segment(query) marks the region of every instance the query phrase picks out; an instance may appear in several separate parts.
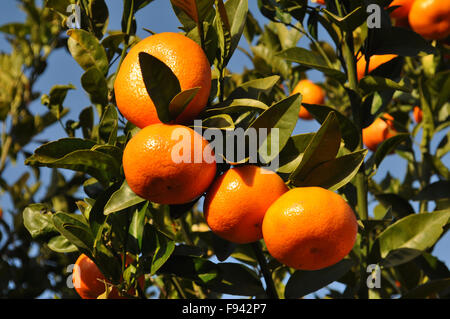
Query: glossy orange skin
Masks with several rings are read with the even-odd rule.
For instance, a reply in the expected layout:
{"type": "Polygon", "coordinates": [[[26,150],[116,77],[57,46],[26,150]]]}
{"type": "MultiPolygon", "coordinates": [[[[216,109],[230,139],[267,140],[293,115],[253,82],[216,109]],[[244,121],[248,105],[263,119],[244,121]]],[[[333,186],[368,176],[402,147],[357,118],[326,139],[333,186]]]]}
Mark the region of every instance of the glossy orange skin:
{"type": "Polygon", "coordinates": [[[271,205],[264,218],[262,227],[264,240],[270,254],[280,262],[295,269],[308,270],[318,270],[332,265],[343,259],[352,249],[355,243],[358,227],[356,218],[352,209],[342,197],[331,191],[318,187],[299,187],[290,190],[284,194],[271,205]]]}
{"type": "Polygon", "coordinates": [[[395,20],[395,24],[398,26],[403,26],[405,27],[409,25],[408,23],[408,19],[409,13],[414,2],[414,0],[396,0],[392,1],[389,7],[399,6],[395,10],[390,13],[390,16],[395,20]]]}
{"type": "Polygon", "coordinates": [[[214,179],[216,172],[216,166],[214,154],[208,142],[199,134],[190,128],[182,125],[152,124],[141,130],[127,143],[123,155],[123,167],[126,180],[130,188],[138,195],[153,202],[161,204],[181,204],[189,202],[197,198],[203,194],[214,179]],[[184,162],[173,157],[180,154],[187,154],[188,156],[184,162]],[[208,159],[204,154],[208,154],[212,157],[208,159]]]}
{"type": "Polygon", "coordinates": [[[167,32],[150,36],[140,41],[129,51],[121,65],[114,83],[114,89],[117,106],[125,118],[132,123],[141,128],[151,124],[160,123],[154,104],[148,94],[143,80],[138,56],[140,52],[148,53],[166,64],[171,69],[178,79],[182,90],[198,87],[202,87],[182,113],[176,118],[175,123],[184,124],[191,122],[205,107],[209,97],[211,86],[211,71],[209,62],[201,47],[194,41],[180,34],[167,32]]]}
{"type": "MultiPolygon", "coordinates": [[[[370,57],[370,61],[368,71],[369,74],[371,72],[383,64],[390,61],[395,58],[397,57],[397,55],[391,54],[388,54],[384,55],[374,55],[370,57]]],[[[357,74],[358,80],[361,80],[365,75],[365,71],[367,62],[365,58],[365,56],[361,56],[361,55],[357,58],[359,58],[357,62],[357,74]]]]}
{"type": "Polygon", "coordinates": [[[375,120],[372,124],[362,130],[363,143],[367,146],[366,147],[372,151],[376,151],[377,147],[385,140],[397,134],[397,132],[394,127],[394,119],[391,115],[387,114],[383,114],[382,118],[383,117],[387,119],[386,121],[380,117],[375,120]]]}
{"type": "Polygon", "coordinates": [[[421,123],[423,118],[423,112],[419,106],[415,106],[413,110],[413,115],[414,119],[417,124],[421,123]]]}
{"type": "MultiPolygon", "coordinates": [[[[311,81],[307,79],[300,80],[292,92],[292,94],[298,93],[302,94],[302,102],[309,104],[324,104],[325,100],[325,93],[323,89],[319,86],[311,81]]],[[[314,118],[304,107],[300,107],[299,117],[306,120],[310,120],[314,118]]]]}
{"type": "Polygon", "coordinates": [[[411,9],[409,15],[409,23],[412,29],[426,39],[431,40],[442,40],[446,38],[450,35],[450,1],[446,0],[416,0],[411,9]]]}
{"type": "Polygon", "coordinates": [[[288,190],[280,176],[269,170],[252,165],[244,165],[232,168],[227,171],[216,179],[207,193],[205,198],[203,210],[206,222],[214,233],[223,238],[229,241],[242,244],[247,243],[254,242],[262,238],[262,222],[267,209],[274,201],[288,190]]]}
{"type": "Polygon", "coordinates": [[[325,5],[325,0],[315,0],[311,2],[314,2],[321,5],[325,5]]]}
{"type": "MultiPolygon", "coordinates": [[[[94,262],[84,254],[81,254],[77,260],[74,267],[72,279],[75,289],[82,299],[97,299],[97,297],[105,292],[105,282],[110,283],[101,272],[94,262]]],[[[108,299],[125,299],[125,296],[120,296],[117,288],[113,287],[108,295],[108,299]]],[[[138,279],[140,287],[144,287],[144,277],[143,276],[138,279]]],[[[131,258],[127,256],[127,263],[131,263],[131,258]]],[[[132,289],[128,292],[133,295],[134,293],[134,289],[132,289]]]]}

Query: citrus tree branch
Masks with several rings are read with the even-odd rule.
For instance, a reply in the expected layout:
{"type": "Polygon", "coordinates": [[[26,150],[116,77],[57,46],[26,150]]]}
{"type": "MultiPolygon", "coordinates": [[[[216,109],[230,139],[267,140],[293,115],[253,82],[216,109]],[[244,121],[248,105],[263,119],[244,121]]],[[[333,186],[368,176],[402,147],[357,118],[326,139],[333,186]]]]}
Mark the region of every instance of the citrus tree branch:
{"type": "Polygon", "coordinates": [[[279,298],[275,285],[273,281],[272,275],[269,269],[264,255],[262,251],[261,245],[259,241],[258,241],[251,244],[253,250],[255,254],[261,269],[266,285],[266,293],[268,297],[268,298],[273,299],[280,299],[279,298]]]}

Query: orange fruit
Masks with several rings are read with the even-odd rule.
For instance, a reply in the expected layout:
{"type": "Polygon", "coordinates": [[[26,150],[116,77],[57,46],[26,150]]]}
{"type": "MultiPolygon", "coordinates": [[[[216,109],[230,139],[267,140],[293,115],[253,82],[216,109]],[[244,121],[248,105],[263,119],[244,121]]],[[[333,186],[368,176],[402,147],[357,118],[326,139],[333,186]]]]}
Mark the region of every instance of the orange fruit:
{"type": "Polygon", "coordinates": [[[321,5],[325,5],[325,0],[312,0],[313,3],[316,3],[321,5]]]}
{"type": "Polygon", "coordinates": [[[394,119],[391,115],[387,114],[383,114],[382,117],[383,117],[387,120],[385,120],[380,117],[375,120],[372,124],[362,130],[362,134],[363,142],[369,150],[375,151],[380,143],[389,138],[397,134],[397,132],[394,127],[394,122],[393,124],[394,119]]]}
{"type": "Polygon", "coordinates": [[[130,188],[138,195],[153,202],[163,204],[180,204],[189,202],[202,195],[214,179],[216,172],[216,164],[212,149],[208,142],[198,133],[188,127],[180,125],[154,124],[141,129],[127,144],[123,154],[123,167],[126,180],[130,188]]]}
{"type": "Polygon", "coordinates": [[[3,210],[4,209],[0,208],[0,220],[2,218],[3,214],[3,210]]]}
{"type": "Polygon", "coordinates": [[[197,43],[181,34],[167,32],[150,36],[137,43],[126,56],[121,65],[114,83],[114,89],[117,106],[125,118],[132,123],[141,128],[151,124],[160,123],[154,104],[149,96],[142,78],[138,55],[141,51],[150,54],[166,64],[173,72],[178,79],[182,90],[197,87],[201,88],[182,113],[176,118],[175,123],[185,124],[193,120],[205,107],[209,97],[211,86],[211,71],[209,62],[203,50],[197,43]]]}
{"type": "Polygon", "coordinates": [[[413,110],[413,116],[416,123],[421,123],[423,118],[423,112],[419,106],[415,106],[413,110]]]}
{"type": "Polygon", "coordinates": [[[416,0],[412,6],[409,15],[409,23],[412,29],[426,39],[431,40],[442,40],[446,38],[450,35],[450,1],[446,0],[416,0]]]}
{"type": "Polygon", "coordinates": [[[203,210],[206,222],[214,233],[223,238],[229,241],[237,243],[248,243],[256,241],[262,238],[261,226],[266,211],[273,202],[280,196],[288,190],[280,176],[269,170],[253,165],[244,165],[231,168],[216,179],[207,193],[205,198],[203,210]]]}
{"type": "MultiPolygon", "coordinates": [[[[391,54],[388,54],[384,55],[374,55],[370,57],[370,60],[368,69],[368,73],[372,72],[374,70],[383,64],[390,61],[395,58],[397,57],[397,55],[391,54]]],[[[367,62],[365,58],[361,53],[358,57],[357,66],[357,74],[358,80],[361,80],[365,75],[366,66],[367,62]]]]}
{"type": "Polygon", "coordinates": [[[298,187],[290,190],[277,199],[269,208],[264,218],[262,228],[264,240],[269,253],[280,262],[292,268],[306,270],[318,270],[332,265],[343,259],[352,249],[355,244],[358,226],[356,218],[352,209],[342,197],[335,193],[320,187],[298,187]]]}
{"type": "MultiPolygon", "coordinates": [[[[293,91],[292,94],[298,93],[302,94],[302,102],[309,104],[323,104],[325,100],[325,93],[321,87],[311,81],[307,79],[303,79],[298,82],[293,91]]],[[[306,120],[310,120],[314,118],[304,107],[300,107],[299,117],[306,120]]]]}
{"type": "Polygon", "coordinates": [[[398,6],[395,10],[390,13],[390,16],[395,20],[395,24],[398,26],[402,26],[406,27],[410,24],[408,24],[408,19],[409,13],[414,2],[414,0],[393,0],[389,6],[389,7],[398,6]]]}
{"type": "MultiPolygon", "coordinates": [[[[100,295],[104,293],[106,289],[106,283],[110,284],[110,283],[101,272],[94,262],[90,258],[84,254],[81,254],[76,261],[73,271],[72,279],[75,289],[82,299],[95,299],[100,295]]],[[[113,287],[108,295],[108,299],[116,299],[127,298],[123,296],[120,296],[117,288],[113,287]]],[[[144,275],[138,279],[140,287],[144,287],[144,275]]],[[[132,261],[131,257],[127,256],[127,264],[131,263],[132,261]]],[[[133,288],[127,293],[134,295],[134,290],[133,288]]]]}

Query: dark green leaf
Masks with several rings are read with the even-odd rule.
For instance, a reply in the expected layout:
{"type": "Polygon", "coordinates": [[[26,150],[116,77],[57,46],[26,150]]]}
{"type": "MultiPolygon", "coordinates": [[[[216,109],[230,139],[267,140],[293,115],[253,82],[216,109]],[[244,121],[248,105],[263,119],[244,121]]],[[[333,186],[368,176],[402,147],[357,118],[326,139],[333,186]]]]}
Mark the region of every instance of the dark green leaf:
{"type": "Polygon", "coordinates": [[[318,122],[322,124],[325,120],[330,112],[334,112],[336,114],[339,124],[340,129],[345,145],[349,150],[353,151],[359,144],[359,135],[358,130],[351,120],[346,116],[339,112],[333,108],[323,105],[319,105],[309,104],[303,103],[302,105],[311,113],[318,122]]]}
{"type": "Polygon", "coordinates": [[[309,144],[315,133],[305,133],[307,134],[302,134],[291,136],[288,140],[285,146],[281,151],[279,157],[279,167],[277,172],[283,174],[290,174],[299,164],[303,156],[304,151],[309,144]]]}
{"type": "Polygon", "coordinates": [[[233,263],[219,263],[217,266],[219,271],[219,275],[217,279],[208,283],[206,287],[216,292],[218,292],[232,295],[251,296],[260,295],[265,293],[260,280],[251,269],[241,264],[233,263]]]}
{"type": "Polygon", "coordinates": [[[169,112],[170,118],[174,119],[178,117],[185,109],[188,105],[194,98],[200,89],[200,87],[197,87],[179,92],[178,94],[173,97],[169,104],[169,112]]]}
{"type": "Polygon", "coordinates": [[[89,95],[91,102],[94,104],[106,105],[108,102],[108,91],[106,79],[102,72],[95,66],[93,66],[86,70],[86,72],[82,75],[81,79],[81,83],[84,89],[89,95]]]}
{"type": "Polygon", "coordinates": [[[236,99],[258,99],[261,93],[265,93],[272,89],[279,81],[280,77],[276,75],[273,76],[251,80],[242,84],[238,87],[232,92],[230,94],[228,98],[229,103],[236,99]]]}
{"type": "Polygon", "coordinates": [[[46,206],[42,204],[31,204],[24,209],[23,214],[23,222],[25,227],[30,233],[33,238],[35,238],[53,233],[57,231],[53,224],[52,219],[52,214],[48,210],[46,206]]]}
{"type": "Polygon", "coordinates": [[[417,56],[420,52],[424,52],[428,54],[431,54],[435,52],[434,47],[429,44],[425,39],[416,33],[409,29],[400,27],[391,27],[388,29],[384,28],[378,29],[372,29],[371,46],[370,45],[371,50],[366,54],[372,55],[395,54],[402,56],[417,56]]]}
{"type": "Polygon", "coordinates": [[[344,17],[340,17],[325,9],[321,10],[329,17],[331,21],[335,23],[340,29],[351,33],[362,24],[367,20],[367,14],[362,6],[359,6],[351,12],[344,17]]]}
{"type": "Polygon", "coordinates": [[[295,185],[299,187],[304,186],[318,186],[335,191],[351,181],[358,171],[364,160],[365,155],[367,154],[367,150],[361,150],[356,152],[344,155],[320,164],[312,169],[305,179],[295,185]],[[330,172],[334,172],[331,175],[330,172]]]}
{"type": "Polygon", "coordinates": [[[142,248],[142,244],[143,236],[144,232],[145,220],[147,214],[147,210],[149,202],[147,201],[143,206],[143,207],[138,210],[135,210],[129,228],[129,235],[132,237],[128,239],[131,240],[134,246],[135,243],[138,249],[138,252],[140,252],[142,248]]]}
{"type": "Polygon", "coordinates": [[[295,94],[271,106],[258,117],[255,121],[251,123],[248,129],[254,129],[258,130],[266,128],[267,130],[267,138],[259,142],[258,152],[262,160],[266,163],[268,163],[276,157],[286,144],[294,129],[297,122],[301,101],[301,95],[295,94]],[[278,150],[273,150],[272,148],[275,144],[278,148],[278,150]]]}
{"type": "Polygon", "coordinates": [[[318,70],[331,77],[341,82],[345,82],[346,78],[345,74],[340,71],[329,66],[322,56],[312,51],[299,47],[295,47],[282,51],[276,55],[289,61],[298,63],[303,66],[314,69],[318,70]]]}
{"type": "Polygon", "coordinates": [[[376,76],[365,76],[359,81],[359,85],[360,89],[364,92],[364,95],[367,95],[376,91],[380,91],[390,89],[392,89],[410,93],[412,89],[405,84],[401,84],[389,79],[376,76]]]}
{"type": "Polygon", "coordinates": [[[145,200],[134,193],[129,187],[125,180],[120,188],[120,189],[114,192],[106,204],[104,208],[104,214],[107,215],[116,212],[121,211],[125,209],[143,202],[145,200]]]}
{"type": "Polygon", "coordinates": [[[399,220],[384,230],[378,237],[381,257],[384,259],[383,264],[391,266],[395,265],[390,259],[390,255],[394,254],[398,250],[402,250],[415,251],[415,254],[408,254],[408,258],[403,258],[402,262],[406,262],[418,256],[423,251],[433,246],[443,233],[443,228],[448,224],[450,216],[450,210],[437,212],[417,214],[407,216],[399,220]]]}
{"type": "Polygon", "coordinates": [[[345,259],[329,267],[315,271],[310,271],[298,270],[293,273],[286,285],[285,292],[285,298],[300,298],[306,295],[326,286],[339,279],[347,273],[353,265],[352,261],[348,259],[345,259]]]}
{"type": "Polygon", "coordinates": [[[450,198],[450,182],[442,180],[442,181],[435,182],[431,184],[430,184],[420,191],[414,198],[414,200],[422,201],[423,200],[429,201],[433,201],[441,199],[450,198]]]}
{"type": "Polygon", "coordinates": [[[144,52],[139,52],[139,61],[142,73],[143,80],[145,84],[148,93],[156,108],[159,119],[164,123],[168,123],[173,119],[170,115],[169,105],[172,100],[181,90],[180,84],[177,78],[170,68],[167,65],[156,58],[144,52]]]}
{"type": "Polygon", "coordinates": [[[433,296],[446,289],[450,287],[450,278],[444,278],[446,279],[435,280],[426,282],[426,283],[421,285],[414,288],[402,295],[402,299],[422,299],[433,296]]]}
{"type": "Polygon", "coordinates": [[[340,147],[341,135],[337,118],[334,112],[330,112],[326,119],[319,130],[314,136],[308,145],[300,162],[296,169],[290,175],[289,180],[295,185],[302,182],[308,175],[313,168],[320,164],[335,158],[340,147]]]}
{"type": "Polygon", "coordinates": [[[57,230],[74,245],[78,247],[82,252],[86,252],[91,257],[94,243],[94,238],[83,216],[59,212],[52,215],[52,220],[57,230]]]}

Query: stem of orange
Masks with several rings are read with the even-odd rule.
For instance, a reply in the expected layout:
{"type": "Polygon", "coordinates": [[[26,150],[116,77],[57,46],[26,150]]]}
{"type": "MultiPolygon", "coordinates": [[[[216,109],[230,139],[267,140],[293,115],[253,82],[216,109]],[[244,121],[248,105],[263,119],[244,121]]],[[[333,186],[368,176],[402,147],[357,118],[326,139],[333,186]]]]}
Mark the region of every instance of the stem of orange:
{"type": "Polygon", "coordinates": [[[280,299],[279,298],[275,285],[273,281],[272,275],[269,269],[264,255],[262,251],[261,245],[259,241],[252,243],[251,245],[255,254],[259,264],[266,284],[266,293],[268,297],[268,298],[273,299],[280,299]]]}

